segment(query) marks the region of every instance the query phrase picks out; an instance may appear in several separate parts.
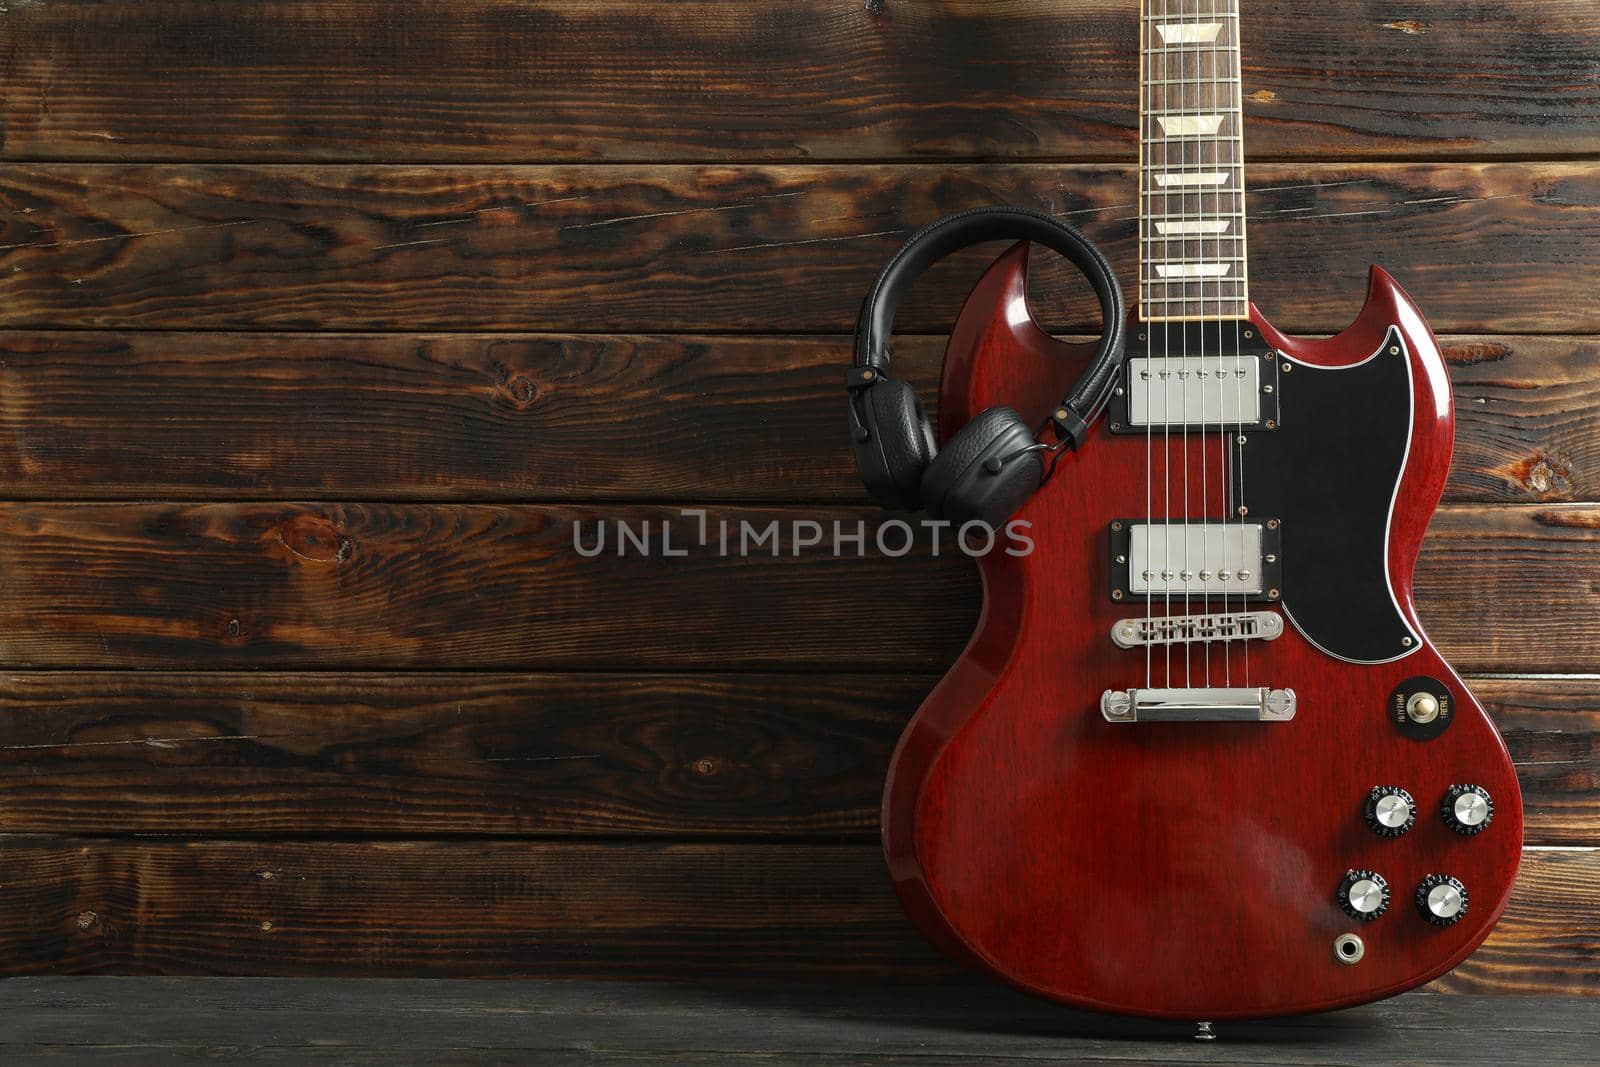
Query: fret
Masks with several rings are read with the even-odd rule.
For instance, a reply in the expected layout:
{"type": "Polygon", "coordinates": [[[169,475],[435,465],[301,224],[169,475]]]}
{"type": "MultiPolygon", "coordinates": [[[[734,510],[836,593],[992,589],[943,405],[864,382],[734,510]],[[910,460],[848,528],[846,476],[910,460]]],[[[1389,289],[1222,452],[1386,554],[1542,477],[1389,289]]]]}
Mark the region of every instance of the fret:
{"type": "Polygon", "coordinates": [[[1200,311],[1202,304],[1210,306],[1225,307],[1231,304],[1248,303],[1248,296],[1242,293],[1227,293],[1204,296],[1190,295],[1142,295],[1141,300],[1150,304],[1171,305],[1187,305],[1182,311],[1200,311]]]}
{"type": "Polygon", "coordinates": [[[1148,87],[1161,87],[1177,85],[1200,87],[1214,85],[1222,86],[1239,84],[1240,80],[1237,76],[1229,77],[1213,77],[1197,76],[1192,78],[1181,78],[1147,79],[1144,84],[1148,87]]]}
{"type": "MultiPolygon", "coordinates": [[[[1192,309],[1197,312],[1202,311],[1200,299],[1195,297],[1170,297],[1148,296],[1143,298],[1144,303],[1164,305],[1185,305],[1182,310],[1187,311],[1192,309]]],[[[1204,303],[1217,305],[1219,310],[1229,305],[1248,305],[1248,298],[1241,296],[1226,296],[1228,297],[1207,299],[1204,303]]],[[[1196,318],[1229,317],[1221,314],[1215,315],[1197,315],[1196,318]]]]}
{"type": "MultiPolygon", "coordinates": [[[[1148,277],[1140,279],[1143,286],[1162,285],[1190,285],[1198,287],[1211,287],[1224,285],[1241,286],[1246,284],[1247,278],[1241,277],[1148,277]]],[[[1237,299],[1236,295],[1228,295],[1226,299],[1237,299]]],[[[1195,296],[1189,298],[1197,300],[1202,298],[1195,296]]],[[[1208,297],[1208,299],[1217,299],[1220,297],[1208,297]]]]}
{"type": "Polygon", "coordinates": [[[1246,301],[1238,303],[1232,314],[1219,308],[1216,312],[1200,315],[1185,315],[1155,314],[1143,316],[1142,321],[1161,323],[1209,322],[1234,321],[1248,322],[1250,318],[1250,304],[1246,301]]]}

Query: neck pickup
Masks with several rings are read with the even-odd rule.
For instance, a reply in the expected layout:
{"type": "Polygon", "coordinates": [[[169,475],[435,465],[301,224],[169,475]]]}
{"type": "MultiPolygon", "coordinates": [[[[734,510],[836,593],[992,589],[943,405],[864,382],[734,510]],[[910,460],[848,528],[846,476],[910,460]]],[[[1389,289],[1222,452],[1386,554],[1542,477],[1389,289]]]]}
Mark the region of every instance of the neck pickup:
{"type": "Polygon", "coordinates": [[[1280,371],[1277,353],[1260,341],[1256,327],[1246,322],[1191,323],[1180,326],[1144,322],[1128,339],[1124,367],[1109,407],[1109,427],[1112,433],[1138,434],[1190,427],[1232,432],[1274,430],[1280,422],[1280,371]]]}

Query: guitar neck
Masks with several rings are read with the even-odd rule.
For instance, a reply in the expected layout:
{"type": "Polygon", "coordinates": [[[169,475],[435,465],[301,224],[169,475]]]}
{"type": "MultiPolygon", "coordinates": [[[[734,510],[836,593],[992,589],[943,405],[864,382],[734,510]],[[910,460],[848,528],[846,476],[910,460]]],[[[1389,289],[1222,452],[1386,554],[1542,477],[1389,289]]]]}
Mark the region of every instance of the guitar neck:
{"type": "Polygon", "coordinates": [[[1140,317],[1147,321],[1237,320],[1249,316],[1238,0],[1141,0],[1140,71],[1141,159],[1140,174],[1140,317]]]}

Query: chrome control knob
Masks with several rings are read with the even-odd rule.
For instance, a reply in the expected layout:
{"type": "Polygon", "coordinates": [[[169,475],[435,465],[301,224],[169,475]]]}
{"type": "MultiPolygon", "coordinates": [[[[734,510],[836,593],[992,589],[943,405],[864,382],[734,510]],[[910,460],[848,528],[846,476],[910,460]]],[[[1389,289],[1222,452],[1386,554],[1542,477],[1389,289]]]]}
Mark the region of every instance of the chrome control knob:
{"type": "Polygon", "coordinates": [[[1384,913],[1390,901],[1390,891],[1385,879],[1371,870],[1349,870],[1340,885],[1336,902],[1348,916],[1361,921],[1372,921],[1384,913]]]}
{"type": "Polygon", "coordinates": [[[1430,874],[1423,879],[1415,892],[1415,903],[1421,915],[1432,924],[1443,927],[1452,925],[1461,919],[1468,907],[1468,894],[1463,884],[1453,877],[1442,874],[1430,874]]]}
{"type": "Polygon", "coordinates": [[[1365,803],[1365,820],[1372,832],[1385,837],[1398,837],[1411,829],[1415,822],[1416,805],[1412,797],[1405,789],[1395,786],[1378,786],[1371,791],[1365,803]]]}
{"type": "Polygon", "coordinates": [[[1441,808],[1441,813],[1447,825],[1458,834],[1474,835],[1486,829],[1493,817],[1493,802],[1487,790],[1480,786],[1469,784],[1452,785],[1445,795],[1441,808]]]}

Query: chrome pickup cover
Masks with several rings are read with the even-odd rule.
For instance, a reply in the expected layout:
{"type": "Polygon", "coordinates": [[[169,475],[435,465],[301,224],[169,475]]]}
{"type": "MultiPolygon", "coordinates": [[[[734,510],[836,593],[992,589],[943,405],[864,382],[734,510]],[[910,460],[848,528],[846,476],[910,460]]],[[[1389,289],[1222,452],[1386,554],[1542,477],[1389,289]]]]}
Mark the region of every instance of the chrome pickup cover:
{"type": "Polygon", "coordinates": [[[1102,695],[1101,712],[1106,721],[1114,723],[1155,722],[1285,722],[1293,719],[1296,712],[1296,695],[1292,689],[1259,688],[1190,688],[1107,690],[1102,695]]]}
{"type": "Polygon", "coordinates": [[[1207,426],[1224,429],[1242,425],[1248,428],[1256,426],[1262,417],[1261,360],[1250,355],[1135,358],[1128,360],[1128,418],[1130,427],[1207,426]]]}
{"type": "Polygon", "coordinates": [[[1204,615],[1156,616],[1121,620],[1113,626],[1111,635],[1114,643],[1123,648],[1219,641],[1246,640],[1274,640],[1284,633],[1283,618],[1274,612],[1259,611],[1204,615]]]}
{"type": "Polygon", "coordinates": [[[1256,523],[1211,523],[1131,524],[1128,533],[1128,590],[1135,598],[1149,593],[1158,595],[1260,594],[1264,587],[1263,525],[1256,523]]]}

